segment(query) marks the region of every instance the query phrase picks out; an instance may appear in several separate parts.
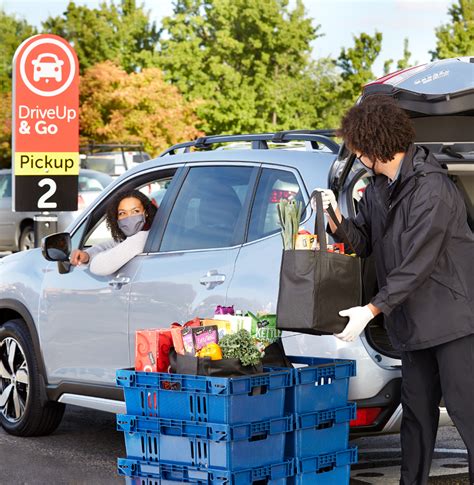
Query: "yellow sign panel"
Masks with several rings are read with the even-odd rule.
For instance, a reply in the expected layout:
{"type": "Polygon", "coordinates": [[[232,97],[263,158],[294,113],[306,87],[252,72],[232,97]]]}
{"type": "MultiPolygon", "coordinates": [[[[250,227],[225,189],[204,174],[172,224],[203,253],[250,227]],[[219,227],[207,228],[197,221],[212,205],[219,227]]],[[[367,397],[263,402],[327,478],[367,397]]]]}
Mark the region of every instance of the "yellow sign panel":
{"type": "Polygon", "coordinates": [[[15,176],[28,175],[34,176],[53,175],[79,175],[79,153],[75,152],[15,152],[15,176]]]}

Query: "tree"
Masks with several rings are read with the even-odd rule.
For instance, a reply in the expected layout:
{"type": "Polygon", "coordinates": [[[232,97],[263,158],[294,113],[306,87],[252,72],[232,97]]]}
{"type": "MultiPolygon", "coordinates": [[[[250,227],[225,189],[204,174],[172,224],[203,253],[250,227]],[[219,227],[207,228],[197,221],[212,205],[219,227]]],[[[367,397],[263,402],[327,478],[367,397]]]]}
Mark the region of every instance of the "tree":
{"type": "Polygon", "coordinates": [[[163,30],[161,34],[159,62],[167,79],[177,86],[188,100],[203,100],[198,112],[203,122],[202,128],[207,132],[214,133],[275,130],[300,126],[298,114],[304,111],[300,100],[301,86],[308,81],[307,72],[310,65],[310,42],[318,37],[317,30],[306,16],[302,1],[298,0],[293,10],[289,9],[287,0],[263,0],[256,2],[249,0],[177,0],[173,16],[163,19],[163,30]]]}
{"type": "Polygon", "coordinates": [[[372,67],[381,50],[382,40],[382,34],[379,32],[375,32],[374,37],[362,32],[359,37],[354,37],[354,47],[348,48],[343,48],[337,62],[342,71],[341,75],[342,79],[339,97],[339,105],[342,113],[352,106],[357,99],[361,94],[363,86],[375,78],[372,71],[372,67]]]}
{"type": "Polygon", "coordinates": [[[139,142],[144,144],[146,150],[154,156],[170,145],[202,135],[195,127],[199,121],[195,113],[196,105],[184,100],[177,88],[165,82],[159,68],[145,68],[142,72],[129,74],[111,62],[107,61],[89,68],[81,78],[80,91],[80,124],[81,142],[139,142]]]}
{"type": "Polygon", "coordinates": [[[451,17],[451,22],[436,29],[437,44],[435,50],[430,52],[432,56],[432,60],[463,56],[470,56],[474,55],[474,2],[471,0],[458,0],[459,3],[455,3],[449,8],[448,12],[451,17]]]}
{"type": "MultiPolygon", "coordinates": [[[[409,43],[408,38],[404,38],[404,44],[403,57],[398,60],[396,70],[403,70],[415,64],[410,60],[412,54],[409,50],[409,43]]],[[[392,70],[392,65],[393,61],[394,60],[390,59],[384,62],[384,75],[389,74],[392,70]]]]}
{"type": "Polygon", "coordinates": [[[145,11],[143,5],[137,6],[136,0],[120,0],[118,4],[112,3],[108,4],[104,1],[96,10],[70,2],[62,16],[50,17],[42,24],[44,33],[54,33],[68,40],[74,47],[78,56],[81,73],[89,67],[106,60],[112,60],[128,72],[132,72],[155,65],[156,48],[158,37],[158,32],[154,22],[150,22],[149,13],[145,11]]]}
{"type": "MultiPolygon", "coordinates": [[[[30,25],[24,20],[18,19],[13,15],[7,15],[4,11],[0,9],[0,43],[1,47],[0,54],[0,92],[4,93],[11,91],[12,81],[12,64],[15,51],[22,42],[31,36],[37,33],[35,28],[30,25]]],[[[2,111],[5,105],[2,104],[2,111]]]]}
{"type": "Polygon", "coordinates": [[[0,107],[1,105],[0,114],[0,168],[7,168],[11,166],[11,146],[12,124],[12,118],[11,105],[12,101],[11,96],[11,92],[4,93],[0,92],[0,107]]]}

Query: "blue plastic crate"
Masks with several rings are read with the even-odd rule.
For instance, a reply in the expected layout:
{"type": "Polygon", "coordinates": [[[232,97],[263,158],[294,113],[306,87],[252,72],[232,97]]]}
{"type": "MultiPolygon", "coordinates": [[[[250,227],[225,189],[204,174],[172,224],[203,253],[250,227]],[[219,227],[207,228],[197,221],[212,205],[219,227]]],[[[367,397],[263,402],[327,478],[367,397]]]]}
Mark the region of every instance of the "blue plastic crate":
{"type": "Polygon", "coordinates": [[[293,369],[293,386],[289,388],[286,403],[286,409],[288,413],[310,413],[343,406],[347,404],[348,396],[349,378],[356,375],[356,368],[355,361],[349,360],[292,356],[288,359],[294,364],[301,364],[305,366],[293,369]]]}
{"type": "Polygon", "coordinates": [[[215,424],[125,415],[117,415],[117,430],[125,432],[125,437],[127,456],[150,462],[155,461],[173,462],[181,465],[214,468],[223,468],[231,471],[281,462],[284,461],[286,434],[294,428],[292,416],[260,422],[236,425],[215,424]]]}
{"type": "Polygon", "coordinates": [[[208,484],[216,485],[220,484],[231,485],[247,485],[264,480],[269,485],[286,485],[288,479],[294,472],[294,460],[288,460],[284,462],[265,466],[236,471],[207,469],[195,467],[184,466],[172,463],[163,463],[151,462],[129,459],[118,459],[118,475],[129,477],[132,485],[157,485],[183,483],[189,483],[203,485],[208,484]]]}
{"type": "Polygon", "coordinates": [[[303,458],[347,449],[348,445],[349,431],[349,422],[356,418],[356,407],[355,403],[348,403],[346,406],[322,411],[318,411],[314,413],[300,414],[295,414],[295,431],[287,435],[287,442],[286,455],[292,457],[303,458]]]}
{"type": "Polygon", "coordinates": [[[155,416],[162,418],[230,424],[255,422],[284,416],[285,389],[293,384],[291,370],[281,369],[254,375],[230,378],[184,375],[178,374],[138,372],[130,370],[117,370],[117,384],[124,389],[127,413],[132,415],[155,416]]]}
{"type": "Polygon", "coordinates": [[[288,485],[348,485],[350,480],[350,468],[352,464],[357,463],[357,448],[355,447],[342,451],[305,458],[295,460],[296,470],[296,474],[288,480],[288,485]]]}

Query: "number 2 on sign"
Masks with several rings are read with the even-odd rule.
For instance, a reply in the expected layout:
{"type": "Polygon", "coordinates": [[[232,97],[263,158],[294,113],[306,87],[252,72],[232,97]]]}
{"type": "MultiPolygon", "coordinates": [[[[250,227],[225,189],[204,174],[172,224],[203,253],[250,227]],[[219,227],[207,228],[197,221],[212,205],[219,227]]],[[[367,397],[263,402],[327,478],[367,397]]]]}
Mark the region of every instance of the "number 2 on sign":
{"type": "Polygon", "coordinates": [[[58,186],[54,180],[49,178],[44,178],[46,179],[41,179],[38,183],[38,187],[42,187],[46,185],[50,188],[39,198],[38,203],[38,209],[53,209],[57,207],[57,202],[48,202],[48,199],[54,195],[58,186]]]}

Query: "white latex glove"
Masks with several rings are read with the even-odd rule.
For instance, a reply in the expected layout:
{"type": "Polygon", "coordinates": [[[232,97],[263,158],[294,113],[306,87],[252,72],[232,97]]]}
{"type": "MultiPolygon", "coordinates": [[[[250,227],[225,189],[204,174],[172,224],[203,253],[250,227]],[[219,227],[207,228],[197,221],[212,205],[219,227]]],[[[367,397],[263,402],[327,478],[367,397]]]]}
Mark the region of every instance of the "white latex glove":
{"type": "Polygon", "coordinates": [[[349,322],[341,333],[334,335],[338,338],[347,342],[352,342],[361,334],[367,325],[374,317],[373,313],[367,305],[365,306],[359,306],[340,311],[339,315],[343,317],[349,317],[349,322]]]}
{"type": "MultiPolygon", "coordinates": [[[[329,206],[330,204],[335,212],[337,207],[337,203],[335,195],[333,191],[329,189],[317,188],[312,191],[316,191],[321,192],[323,205],[323,209],[326,211],[329,206]]],[[[314,196],[311,200],[311,206],[313,210],[316,210],[316,200],[314,196]]]]}

